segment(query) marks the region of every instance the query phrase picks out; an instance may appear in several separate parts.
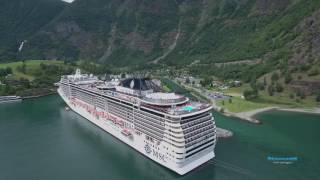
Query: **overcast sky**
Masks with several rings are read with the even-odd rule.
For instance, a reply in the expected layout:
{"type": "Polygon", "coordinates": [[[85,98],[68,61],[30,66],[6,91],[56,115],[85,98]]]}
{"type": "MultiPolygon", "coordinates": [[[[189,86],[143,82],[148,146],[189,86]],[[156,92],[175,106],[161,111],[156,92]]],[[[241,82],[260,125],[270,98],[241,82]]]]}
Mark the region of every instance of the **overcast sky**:
{"type": "Polygon", "coordinates": [[[61,1],[69,2],[70,3],[74,1],[75,0],[63,0],[61,1]]]}

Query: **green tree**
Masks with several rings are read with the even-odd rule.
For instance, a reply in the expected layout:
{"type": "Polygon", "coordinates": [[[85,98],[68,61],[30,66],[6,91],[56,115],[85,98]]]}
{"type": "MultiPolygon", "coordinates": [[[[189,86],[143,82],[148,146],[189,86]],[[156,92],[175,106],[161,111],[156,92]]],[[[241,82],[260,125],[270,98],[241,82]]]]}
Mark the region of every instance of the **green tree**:
{"type": "Polygon", "coordinates": [[[273,73],[271,77],[272,82],[275,82],[279,80],[279,76],[278,73],[273,73]]]}
{"type": "Polygon", "coordinates": [[[208,77],[206,77],[199,83],[204,87],[211,85],[211,84],[213,80],[212,78],[207,76],[208,77]]]}
{"type": "Polygon", "coordinates": [[[6,70],[7,75],[8,74],[12,74],[12,68],[11,67],[7,67],[6,70]]]}
{"type": "Polygon", "coordinates": [[[267,86],[267,81],[266,77],[264,77],[263,82],[264,86],[267,86]]]}
{"type": "Polygon", "coordinates": [[[319,70],[317,68],[313,68],[308,72],[308,76],[315,76],[319,74],[319,70]]]}
{"type": "Polygon", "coordinates": [[[245,99],[248,100],[256,99],[258,96],[258,91],[256,90],[245,90],[243,94],[245,99]]]}
{"type": "Polygon", "coordinates": [[[256,78],[252,78],[250,84],[251,88],[254,90],[258,89],[257,86],[257,82],[256,78]]]}
{"type": "Polygon", "coordinates": [[[269,95],[272,96],[274,95],[274,89],[272,85],[269,85],[267,89],[269,95]]]}
{"type": "Polygon", "coordinates": [[[29,80],[24,78],[20,78],[20,80],[19,80],[21,85],[25,88],[30,88],[31,87],[30,82],[29,80]]]}
{"type": "Polygon", "coordinates": [[[284,88],[283,87],[280,83],[276,83],[276,91],[280,93],[281,92],[283,92],[284,88]]]}
{"type": "Polygon", "coordinates": [[[291,82],[293,78],[292,77],[290,73],[286,73],[284,79],[285,83],[287,84],[291,82]]]}
{"type": "Polygon", "coordinates": [[[186,84],[190,84],[190,80],[188,76],[185,81],[186,84]]]}
{"type": "Polygon", "coordinates": [[[265,86],[264,83],[260,82],[257,82],[256,85],[257,89],[261,91],[265,90],[265,86]]]}
{"type": "Polygon", "coordinates": [[[320,102],[320,92],[319,92],[316,97],[316,101],[319,102],[320,102]]]}
{"type": "Polygon", "coordinates": [[[296,96],[292,93],[290,93],[289,96],[290,99],[294,99],[295,97],[296,96]]]}
{"type": "Polygon", "coordinates": [[[301,99],[305,99],[306,95],[304,94],[306,93],[300,90],[298,92],[297,90],[296,96],[300,97],[301,99]]]}
{"type": "Polygon", "coordinates": [[[0,77],[5,77],[7,74],[5,70],[4,69],[0,69],[0,77]]]}

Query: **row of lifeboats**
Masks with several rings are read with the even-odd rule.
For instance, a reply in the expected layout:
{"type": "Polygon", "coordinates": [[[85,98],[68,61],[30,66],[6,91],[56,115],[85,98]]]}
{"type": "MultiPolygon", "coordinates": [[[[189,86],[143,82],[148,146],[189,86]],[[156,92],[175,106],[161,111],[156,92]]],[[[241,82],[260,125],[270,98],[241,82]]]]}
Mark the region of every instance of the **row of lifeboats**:
{"type": "Polygon", "coordinates": [[[108,113],[101,111],[96,110],[96,108],[87,104],[87,103],[82,102],[71,97],[72,98],[69,98],[70,101],[73,106],[79,106],[85,109],[91,114],[97,117],[97,118],[101,118],[112,121],[115,124],[119,125],[122,129],[121,133],[126,136],[132,136],[132,135],[129,129],[124,128],[124,121],[119,118],[108,113]]]}
{"type": "Polygon", "coordinates": [[[71,100],[71,104],[75,106],[79,106],[85,109],[91,114],[97,117],[98,118],[102,118],[113,121],[116,124],[122,125],[125,123],[121,119],[109,113],[103,112],[104,111],[99,111],[93,106],[86,103],[82,102],[78,100],[71,100]]]}
{"type": "MultiPolygon", "coordinates": [[[[79,106],[85,109],[91,114],[97,117],[97,118],[101,118],[112,121],[113,123],[118,125],[122,128],[124,128],[124,121],[121,119],[109,113],[101,111],[96,110],[96,108],[81,101],[77,100],[74,98],[69,98],[70,101],[73,106],[79,106]]],[[[131,134],[130,130],[126,129],[124,129],[120,132],[123,134],[127,136],[130,136],[131,134]]]]}

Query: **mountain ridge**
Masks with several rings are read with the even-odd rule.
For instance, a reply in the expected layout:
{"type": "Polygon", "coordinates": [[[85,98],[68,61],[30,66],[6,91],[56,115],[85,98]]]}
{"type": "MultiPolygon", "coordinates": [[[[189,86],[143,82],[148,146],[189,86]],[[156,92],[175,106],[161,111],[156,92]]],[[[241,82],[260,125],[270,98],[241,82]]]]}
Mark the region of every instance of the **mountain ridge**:
{"type": "MultiPolygon", "coordinates": [[[[142,0],[78,0],[64,6],[49,19],[47,24],[43,25],[35,30],[33,34],[20,38],[29,40],[22,53],[17,55],[15,51],[11,51],[13,59],[17,57],[27,59],[87,60],[122,67],[149,63],[158,59],[157,63],[163,63],[168,65],[183,66],[187,64],[200,64],[223,63],[242,60],[269,59],[277,59],[278,63],[282,59],[297,59],[300,46],[293,46],[300,39],[304,39],[307,29],[297,27],[319,11],[320,3],[312,0],[285,0],[281,1],[273,0],[158,0],[151,1],[142,0]],[[179,31],[179,38],[175,39],[179,31]]],[[[312,59],[317,60],[319,51],[315,50],[311,52],[312,59]]],[[[11,57],[3,55],[0,50],[0,59],[4,61],[11,57]]],[[[318,26],[315,22],[314,34],[316,34],[318,26]]],[[[306,57],[299,55],[300,59],[305,62],[306,57]]],[[[309,41],[300,41],[307,46],[309,41]]],[[[309,40],[316,37],[309,34],[309,40]]],[[[16,42],[11,44],[17,46],[16,42]]]]}

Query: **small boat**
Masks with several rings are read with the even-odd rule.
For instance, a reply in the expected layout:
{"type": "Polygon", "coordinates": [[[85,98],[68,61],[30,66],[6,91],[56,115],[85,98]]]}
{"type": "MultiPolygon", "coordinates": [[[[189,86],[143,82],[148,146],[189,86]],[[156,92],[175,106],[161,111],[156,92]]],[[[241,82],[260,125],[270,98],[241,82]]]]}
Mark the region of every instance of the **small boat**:
{"type": "Polygon", "coordinates": [[[70,109],[67,105],[65,108],[66,111],[69,111],[70,109]]]}
{"type": "Polygon", "coordinates": [[[4,103],[13,102],[21,101],[23,99],[19,96],[0,96],[0,103],[4,103]]]}

